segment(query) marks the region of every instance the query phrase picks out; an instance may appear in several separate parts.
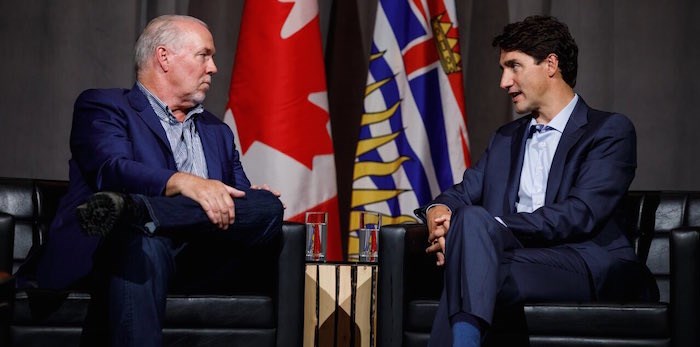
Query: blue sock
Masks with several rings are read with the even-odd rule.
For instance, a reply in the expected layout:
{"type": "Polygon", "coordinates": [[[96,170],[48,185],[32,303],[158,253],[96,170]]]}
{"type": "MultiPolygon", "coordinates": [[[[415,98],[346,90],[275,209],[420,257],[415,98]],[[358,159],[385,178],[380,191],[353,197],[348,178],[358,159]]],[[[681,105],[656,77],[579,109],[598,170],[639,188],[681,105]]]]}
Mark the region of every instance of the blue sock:
{"type": "Polygon", "coordinates": [[[452,325],[453,347],[480,347],[480,330],[476,327],[468,322],[462,321],[457,321],[452,325]]]}

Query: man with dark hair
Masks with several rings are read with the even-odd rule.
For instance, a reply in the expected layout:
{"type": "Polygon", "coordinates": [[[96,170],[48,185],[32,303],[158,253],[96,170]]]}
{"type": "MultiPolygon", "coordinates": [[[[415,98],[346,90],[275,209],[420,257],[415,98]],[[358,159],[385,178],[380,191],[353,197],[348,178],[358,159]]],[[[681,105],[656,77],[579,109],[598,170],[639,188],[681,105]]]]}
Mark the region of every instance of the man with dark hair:
{"type": "Polygon", "coordinates": [[[501,86],[511,98],[515,110],[524,116],[499,128],[481,159],[464,173],[463,181],[448,189],[416,213],[428,224],[430,245],[426,250],[437,254],[437,265],[445,265],[445,285],[431,336],[430,346],[478,346],[484,330],[490,326],[495,308],[535,301],[579,301],[636,299],[657,292],[655,284],[643,292],[638,292],[650,275],[645,266],[639,262],[622,228],[621,202],[633,178],[636,167],[636,137],[634,127],[626,116],[591,109],[573,90],[576,81],[577,47],[566,25],[551,17],[535,16],[506,26],[492,43],[500,48],[501,86]]]}
{"type": "Polygon", "coordinates": [[[536,64],[539,64],[551,54],[555,54],[558,58],[558,66],[563,79],[570,87],[574,88],[576,84],[578,48],[566,25],[551,17],[531,16],[521,22],[517,22],[506,25],[503,33],[494,38],[492,45],[504,51],[519,51],[533,57],[536,64]]]}
{"type": "MultiPolygon", "coordinates": [[[[93,89],[84,91],[75,102],[70,143],[71,150],[69,191],[61,202],[45,243],[35,259],[25,265],[27,270],[36,260],[36,280],[40,288],[63,289],[90,279],[92,296],[82,342],[85,346],[163,346],[162,332],[167,293],[176,284],[181,291],[209,291],[226,292],[243,282],[254,282],[254,278],[241,279],[242,264],[250,247],[274,245],[281,232],[283,206],[276,193],[263,186],[252,185],[243,170],[230,128],[201,106],[216,71],[214,41],[205,23],[190,16],[166,15],[150,21],[137,41],[135,57],[137,80],[132,89],[93,89]]],[[[255,263],[267,262],[265,254],[256,254],[255,263]]]]}

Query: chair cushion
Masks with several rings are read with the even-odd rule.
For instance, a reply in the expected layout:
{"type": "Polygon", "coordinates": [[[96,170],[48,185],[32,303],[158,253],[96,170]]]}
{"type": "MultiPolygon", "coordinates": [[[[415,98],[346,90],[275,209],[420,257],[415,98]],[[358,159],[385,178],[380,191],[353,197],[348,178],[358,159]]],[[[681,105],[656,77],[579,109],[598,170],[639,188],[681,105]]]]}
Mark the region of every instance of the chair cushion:
{"type": "MultiPolygon", "coordinates": [[[[612,336],[654,337],[664,338],[670,336],[670,328],[668,324],[668,305],[664,303],[641,303],[625,304],[591,303],[580,304],[572,303],[558,303],[554,304],[528,304],[523,307],[528,330],[531,335],[558,336],[589,336],[593,334],[598,337],[612,336]]],[[[438,301],[422,300],[408,302],[404,330],[409,332],[420,333],[429,333],[437,310],[438,301]]],[[[499,313],[504,315],[509,313],[498,311],[495,320],[511,324],[508,317],[499,317],[499,313]]]]}
{"type": "Polygon", "coordinates": [[[634,338],[609,338],[587,337],[553,336],[532,336],[526,344],[517,345],[509,344],[508,345],[500,344],[488,345],[489,347],[494,346],[509,346],[513,347],[517,346],[538,347],[600,347],[604,346],[627,347],[668,347],[672,346],[669,338],[650,339],[634,338]]]}
{"type": "Polygon", "coordinates": [[[276,329],[175,329],[165,327],[163,331],[164,345],[170,347],[188,347],[195,346],[218,347],[228,347],[232,346],[241,347],[250,347],[275,346],[276,342],[276,329]]]}
{"type": "Polygon", "coordinates": [[[405,314],[405,322],[404,331],[430,333],[437,310],[438,306],[438,301],[432,300],[415,300],[408,303],[407,307],[407,311],[405,314]]]}
{"type": "MultiPolygon", "coordinates": [[[[224,347],[232,346],[245,347],[275,346],[276,329],[180,329],[164,328],[163,333],[164,345],[171,347],[189,347],[193,346],[224,347]]],[[[78,346],[80,342],[81,327],[45,326],[12,326],[11,331],[12,338],[11,345],[18,346],[78,346]]]]}
{"type": "Polygon", "coordinates": [[[428,331],[428,333],[424,333],[404,332],[403,339],[403,347],[424,347],[428,345],[430,335],[428,331]]]}
{"type": "MultiPolygon", "coordinates": [[[[271,297],[259,296],[170,295],[167,302],[165,327],[170,328],[230,328],[253,329],[271,329],[275,327],[274,309],[271,297]]],[[[81,326],[86,316],[90,296],[86,293],[74,292],[66,293],[32,290],[31,292],[21,291],[16,294],[13,325],[30,325],[40,323],[47,326],[81,326]]]]}
{"type": "Polygon", "coordinates": [[[217,327],[226,328],[234,327],[260,329],[259,328],[275,328],[274,308],[272,298],[263,296],[220,296],[208,295],[204,296],[186,295],[173,296],[168,296],[165,327],[174,327],[185,326],[189,328],[204,327],[213,328],[217,327]]]}
{"type": "Polygon", "coordinates": [[[47,326],[10,326],[10,346],[80,346],[81,327],[47,326]]]}
{"type": "Polygon", "coordinates": [[[33,325],[38,323],[49,326],[69,326],[80,327],[85,318],[89,301],[89,294],[80,292],[69,293],[44,290],[31,290],[30,292],[24,291],[18,291],[15,296],[15,300],[13,314],[13,325],[33,325]]]}
{"type": "Polygon", "coordinates": [[[668,305],[663,303],[608,304],[604,303],[562,304],[527,304],[524,309],[528,329],[532,335],[585,336],[615,336],[622,337],[626,336],[643,337],[666,337],[670,335],[670,328],[668,324],[668,305]]]}

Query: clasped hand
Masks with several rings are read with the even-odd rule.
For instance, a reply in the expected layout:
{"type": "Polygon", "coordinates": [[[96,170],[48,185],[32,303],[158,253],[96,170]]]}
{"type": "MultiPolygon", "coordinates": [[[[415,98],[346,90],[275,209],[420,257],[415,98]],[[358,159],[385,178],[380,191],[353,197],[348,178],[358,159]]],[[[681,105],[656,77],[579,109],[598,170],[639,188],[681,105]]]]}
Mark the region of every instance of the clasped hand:
{"type": "Polygon", "coordinates": [[[445,264],[445,238],[448,232],[450,224],[451,212],[445,205],[438,205],[429,209],[426,217],[428,224],[429,236],[428,240],[430,244],[426,249],[426,253],[435,253],[437,258],[436,263],[439,267],[445,264]]]}
{"type": "MultiPolygon", "coordinates": [[[[178,172],[171,177],[167,184],[166,191],[166,195],[170,196],[180,194],[190,198],[198,203],[205,212],[212,223],[222,230],[227,230],[230,225],[234,223],[235,217],[234,198],[240,198],[245,196],[245,192],[227,185],[217,180],[207,179],[184,173],[178,172]]],[[[276,196],[281,197],[280,193],[270,188],[266,183],[262,185],[252,185],[251,189],[262,190],[268,190],[276,196]]]]}

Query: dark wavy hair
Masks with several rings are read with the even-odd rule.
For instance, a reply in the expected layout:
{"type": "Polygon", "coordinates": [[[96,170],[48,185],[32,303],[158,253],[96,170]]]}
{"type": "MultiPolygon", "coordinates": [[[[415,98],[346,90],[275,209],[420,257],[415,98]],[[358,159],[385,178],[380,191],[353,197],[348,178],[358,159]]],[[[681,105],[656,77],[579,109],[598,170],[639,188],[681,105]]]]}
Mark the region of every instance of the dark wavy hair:
{"type": "Polygon", "coordinates": [[[550,54],[553,53],[557,55],[559,61],[559,65],[564,81],[573,88],[576,84],[578,47],[568,29],[567,25],[550,16],[529,16],[522,21],[509,24],[505,26],[502,33],[493,39],[492,46],[498,47],[505,52],[520,51],[533,57],[538,65],[550,54]]]}

